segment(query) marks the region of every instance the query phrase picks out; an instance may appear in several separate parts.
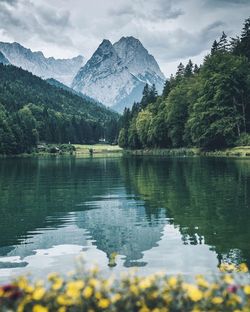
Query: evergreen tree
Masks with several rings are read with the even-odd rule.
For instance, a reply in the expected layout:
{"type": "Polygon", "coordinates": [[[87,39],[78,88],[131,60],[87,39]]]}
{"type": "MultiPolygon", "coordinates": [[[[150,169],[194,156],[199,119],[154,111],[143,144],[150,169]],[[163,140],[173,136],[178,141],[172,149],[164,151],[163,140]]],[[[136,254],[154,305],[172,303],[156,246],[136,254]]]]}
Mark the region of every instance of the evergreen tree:
{"type": "Polygon", "coordinates": [[[141,103],[141,107],[142,109],[147,108],[145,107],[149,104],[150,90],[148,83],[146,83],[146,85],[144,87],[142,97],[141,103]]]}
{"type": "Polygon", "coordinates": [[[217,52],[218,51],[218,47],[219,45],[217,41],[218,40],[214,40],[211,50],[211,54],[213,54],[217,52]]]}
{"type": "Polygon", "coordinates": [[[153,84],[149,91],[149,95],[148,102],[151,103],[155,103],[158,95],[155,84],[153,84]]]}
{"type": "Polygon", "coordinates": [[[189,61],[185,68],[184,75],[186,78],[191,77],[193,73],[193,66],[194,66],[192,61],[190,59],[189,61]]]}
{"type": "Polygon", "coordinates": [[[194,66],[194,71],[193,69],[194,74],[198,74],[200,70],[200,69],[196,63],[194,66]]]}
{"type": "Polygon", "coordinates": [[[170,80],[166,80],[165,82],[163,91],[162,95],[165,99],[166,98],[171,90],[171,84],[170,80]]]}
{"type": "Polygon", "coordinates": [[[243,28],[240,40],[240,47],[239,45],[240,50],[240,54],[246,56],[250,61],[250,16],[245,22],[243,28]]]}
{"type": "Polygon", "coordinates": [[[227,52],[229,48],[228,39],[227,41],[227,36],[224,31],[221,36],[218,44],[217,51],[223,52],[227,52]]]}
{"type": "Polygon", "coordinates": [[[185,68],[182,62],[178,65],[176,75],[176,77],[177,80],[181,80],[184,76],[185,74],[185,68]]]}

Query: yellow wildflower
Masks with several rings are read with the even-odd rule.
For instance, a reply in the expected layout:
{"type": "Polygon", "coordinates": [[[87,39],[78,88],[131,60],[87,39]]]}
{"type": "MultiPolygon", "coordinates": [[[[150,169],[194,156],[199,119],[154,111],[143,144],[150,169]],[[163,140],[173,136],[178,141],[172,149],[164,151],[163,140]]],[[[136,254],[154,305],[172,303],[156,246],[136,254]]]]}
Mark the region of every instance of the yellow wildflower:
{"type": "Polygon", "coordinates": [[[68,297],[64,294],[60,295],[57,298],[58,305],[59,304],[65,306],[69,306],[73,304],[75,302],[70,298],[68,297]]]}
{"type": "Polygon", "coordinates": [[[245,287],[244,285],[244,290],[245,294],[250,295],[250,285],[246,285],[245,287]]]}
{"type": "Polygon", "coordinates": [[[32,310],[32,312],[48,312],[49,311],[48,308],[41,305],[35,305],[32,310]]]}
{"type": "Polygon", "coordinates": [[[51,281],[57,278],[58,278],[58,273],[54,272],[53,272],[51,273],[47,276],[47,278],[50,282],[51,281]]]}
{"type": "Polygon", "coordinates": [[[205,280],[205,278],[201,276],[199,276],[196,278],[197,284],[197,285],[204,288],[208,288],[209,287],[209,283],[205,280]]]}
{"type": "Polygon", "coordinates": [[[54,279],[54,284],[53,282],[52,289],[55,290],[59,290],[63,285],[63,279],[62,279],[58,277],[54,279]]]}
{"type": "Polygon", "coordinates": [[[93,292],[93,288],[89,286],[88,286],[83,290],[83,294],[84,298],[88,299],[89,298],[92,296],[93,292]]]}
{"type": "Polygon", "coordinates": [[[231,299],[238,303],[241,303],[242,301],[241,297],[235,294],[232,294],[231,298],[233,298],[231,299]]]}
{"type": "Polygon", "coordinates": [[[100,281],[94,278],[91,278],[89,281],[89,285],[95,288],[99,287],[100,285],[100,281]]]}
{"type": "Polygon", "coordinates": [[[137,295],[139,294],[138,288],[133,284],[132,284],[129,289],[132,294],[137,295]]]}
{"type": "Polygon", "coordinates": [[[58,312],[66,312],[67,311],[66,307],[62,306],[64,307],[60,307],[57,311],[58,312]]]}
{"type": "Polygon", "coordinates": [[[44,296],[46,292],[45,288],[41,287],[37,288],[36,288],[33,293],[32,295],[32,299],[37,300],[35,301],[41,300],[44,296]]]}
{"type": "Polygon", "coordinates": [[[168,281],[168,283],[171,288],[175,288],[177,285],[177,278],[175,277],[170,277],[168,281]]]}
{"type": "Polygon", "coordinates": [[[244,263],[243,263],[239,265],[239,268],[240,272],[247,273],[248,272],[248,268],[246,264],[244,263]]]}
{"type": "Polygon", "coordinates": [[[77,280],[79,281],[73,281],[68,283],[67,286],[66,294],[70,297],[75,299],[79,297],[80,295],[80,291],[84,286],[84,282],[81,280],[77,280]]]}
{"type": "Polygon", "coordinates": [[[31,284],[30,286],[26,277],[21,277],[18,281],[18,287],[28,293],[29,293],[33,292],[34,288],[33,286],[32,288],[31,284]]]}
{"type": "Polygon", "coordinates": [[[107,299],[104,298],[100,300],[98,304],[99,307],[103,309],[105,309],[109,307],[110,303],[111,302],[107,299]]]}
{"type": "Polygon", "coordinates": [[[139,284],[139,287],[143,290],[148,288],[151,287],[151,282],[149,278],[144,278],[144,280],[143,278],[139,284]]]}
{"type": "Polygon", "coordinates": [[[96,292],[95,295],[96,299],[98,299],[98,300],[102,298],[102,294],[100,292],[96,292]]]}
{"type": "Polygon", "coordinates": [[[223,302],[223,298],[221,297],[215,296],[217,297],[212,298],[211,301],[213,304],[221,304],[223,302]]]}
{"type": "Polygon", "coordinates": [[[143,306],[139,311],[140,312],[150,312],[150,311],[147,306],[143,306]]]}
{"type": "Polygon", "coordinates": [[[233,284],[234,282],[234,281],[231,275],[228,274],[224,276],[224,279],[225,283],[229,284],[233,284]]]}
{"type": "Polygon", "coordinates": [[[202,299],[203,295],[201,291],[195,286],[191,285],[188,284],[187,287],[187,293],[189,297],[192,301],[196,302],[202,299]]]}

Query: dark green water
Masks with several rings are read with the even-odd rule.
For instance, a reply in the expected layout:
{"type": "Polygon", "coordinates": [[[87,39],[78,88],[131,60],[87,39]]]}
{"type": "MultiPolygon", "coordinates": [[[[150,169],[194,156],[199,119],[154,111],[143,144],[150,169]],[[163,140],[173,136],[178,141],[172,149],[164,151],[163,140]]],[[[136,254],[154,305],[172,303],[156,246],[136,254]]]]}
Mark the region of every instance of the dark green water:
{"type": "Polygon", "coordinates": [[[204,273],[216,270],[220,261],[245,262],[250,263],[250,160],[243,159],[181,158],[118,158],[81,159],[71,158],[15,159],[0,160],[0,281],[27,271],[39,276],[54,270],[65,272],[72,269],[76,255],[83,251],[87,263],[97,262],[104,270],[108,270],[108,259],[113,252],[117,253],[115,272],[136,266],[144,273],[165,270],[170,273],[204,273]]]}

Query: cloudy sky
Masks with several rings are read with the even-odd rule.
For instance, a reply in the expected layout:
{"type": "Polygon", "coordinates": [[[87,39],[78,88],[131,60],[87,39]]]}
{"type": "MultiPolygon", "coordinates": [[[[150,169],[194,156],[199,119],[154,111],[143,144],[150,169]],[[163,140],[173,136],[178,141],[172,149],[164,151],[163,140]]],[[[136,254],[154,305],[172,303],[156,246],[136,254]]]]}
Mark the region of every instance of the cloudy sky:
{"type": "Polygon", "coordinates": [[[218,38],[223,30],[230,36],[234,36],[240,33],[243,21],[250,16],[250,0],[122,0],[0,0],[0,41],[6,41],[11,42],[16,41],[33,50],[41,50],[47,56],[53,56],[59,58],[66,58],[80,54],[89,58],[104,38],[114,42],[123,36],[132,36],[137,37],[157,60],[163,72],[168,76],[176,71],[177,64],[181,61],[186,62],[191,57],[195,62],[200,63],[210,47],[214,39],[218,38]]]}

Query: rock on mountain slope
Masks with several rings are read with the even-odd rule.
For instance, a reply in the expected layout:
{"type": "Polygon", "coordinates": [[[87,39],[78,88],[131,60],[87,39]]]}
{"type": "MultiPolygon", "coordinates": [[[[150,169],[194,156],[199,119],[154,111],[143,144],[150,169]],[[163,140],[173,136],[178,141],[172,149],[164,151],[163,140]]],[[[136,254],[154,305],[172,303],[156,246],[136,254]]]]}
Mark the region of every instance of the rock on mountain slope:
{"type": "Polygon", "coordinates": [[[9,65],[10,64],[8,60],[1,51],[0,53],[0,63],[5,65],[9,65]]]}
{"type": "Polygon", "coordinates": [[[142,91],[146,83],[151,85],[154,83],[161,94],[163,87],[165,78],[153,56],[148,53],[139,40],[132,37],[123,37],[118,42],[113,45],[109,40],[104,40],[87,63],[79,71],[73,81],[72,88],[89,96],[120,112],[127,106],[128,107],[132,105],[134,101],[139,101],[142,96],[142,91]]]}
{"type": "Polygon", "coordinates": [[[33,73],[33,74],[45,79],[49,78],[53,78],[69,86],[71,83],[73,78],[84,63],[84,59],[82,56],[78,56],[71,59],[56,59],[52,57],[48,58],[45,57],[42,52],[32,52],[31,50],[24,47],[18,43],[8,43],[0,42],[0,50],[9,61],[12,64],[18,67],[20,67],[33,73]]]}
{"type": "Polygon", "coordinates": [[[119,56],[123,61],[129,70],[135,77],[144,82],[148,82],[150,84],[155,84],[158,91],[162,93],[162,86],[165,82],[165,78],[159,67],[159,66],[153,56],[149,54],[147,50],[143,46],[141,42],[137,39],[133,37],[122,37],[118,42],[114,44],[114,47],[119,56]]]}

